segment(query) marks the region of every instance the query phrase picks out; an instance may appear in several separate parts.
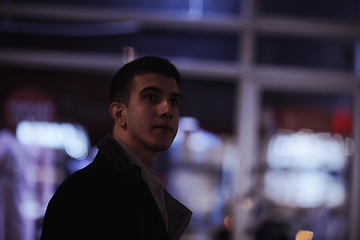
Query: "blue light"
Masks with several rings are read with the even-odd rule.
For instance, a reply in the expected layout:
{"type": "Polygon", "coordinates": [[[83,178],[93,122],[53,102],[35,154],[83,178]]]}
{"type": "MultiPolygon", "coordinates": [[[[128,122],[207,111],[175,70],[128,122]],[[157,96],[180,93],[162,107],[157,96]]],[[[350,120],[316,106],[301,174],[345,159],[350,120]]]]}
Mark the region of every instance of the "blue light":
{"type": "Polygon", "coordinates": [[[88,154],[89,138],[85,129],[79,124],[63,123],[37,122],[35,121],[23,121],[17,126],[16,135],[19,141],[20,142],[25,145],[29,145],[38,146],[46,148],[60,149],[64,149],[67,154],[71,157],[77,159],[82,159],[86,158],[88,154]]]}

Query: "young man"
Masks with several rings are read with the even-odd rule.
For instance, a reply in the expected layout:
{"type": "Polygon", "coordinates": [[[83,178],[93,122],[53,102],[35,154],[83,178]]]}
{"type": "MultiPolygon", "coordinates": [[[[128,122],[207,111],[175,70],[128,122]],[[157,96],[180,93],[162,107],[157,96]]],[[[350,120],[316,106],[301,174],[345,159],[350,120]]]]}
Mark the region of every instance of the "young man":
{"type": "Polygon", "coordinates": [[[190,221],[191,211],[171,196],[151,171],[159,152],[169,149],[176,134],[178,128],[180,96],[177,83],[180,77],[176,68],[166,59],[155,57],[143,57],[126,64],[117,72],[112,81],[110,89],[110,103],[109,111],[114,121],[113,133],[104,138],[98,145],[99,152],[91,164],[67,178],[58,189],[49,203],[44,219],[41,240],[56,239],[147,239],[151,240],[170,239],[179,239],[190,221]]]}

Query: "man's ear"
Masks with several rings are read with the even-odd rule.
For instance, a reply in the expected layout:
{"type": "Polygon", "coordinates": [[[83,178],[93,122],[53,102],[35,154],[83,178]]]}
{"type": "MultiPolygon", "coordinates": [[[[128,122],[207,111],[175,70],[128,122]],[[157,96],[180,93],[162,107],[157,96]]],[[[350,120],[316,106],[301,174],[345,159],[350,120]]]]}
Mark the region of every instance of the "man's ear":
{"type": "Polygon", "coordinates": [[[114,102],[110,104],[109,108],[109,112],[112,118],[114,119],[115,123],[116,124],[121,127],[126,127],[126,107],[124,103],[114,102]]]}

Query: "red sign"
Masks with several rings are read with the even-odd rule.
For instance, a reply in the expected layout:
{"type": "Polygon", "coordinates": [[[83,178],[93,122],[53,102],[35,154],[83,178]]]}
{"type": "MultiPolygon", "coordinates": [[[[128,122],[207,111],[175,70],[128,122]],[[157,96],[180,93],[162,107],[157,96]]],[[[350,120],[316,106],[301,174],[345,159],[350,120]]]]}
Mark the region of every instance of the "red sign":
{"type": "Polygon", "coordinates": [[[4,111],[5,121],[6,127],[13,131],[15,131],[17,124],[24,120],[29,121],[46,121],[48,122],[55,121],[57,115],[56,110],[55,104],[50,95],[49,95],[44,91],[38,88],[32,87],[24,87],[15,90],[11,93],[7,99],[4,107],[4,111]]]}

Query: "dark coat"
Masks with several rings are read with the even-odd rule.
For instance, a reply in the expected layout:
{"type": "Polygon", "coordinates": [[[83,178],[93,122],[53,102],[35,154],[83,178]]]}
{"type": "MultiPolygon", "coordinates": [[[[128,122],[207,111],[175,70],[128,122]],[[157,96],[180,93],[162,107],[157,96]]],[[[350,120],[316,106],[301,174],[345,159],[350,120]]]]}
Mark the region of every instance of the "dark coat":
{"type": "Polygon", "coordinates": [[[167,231],[159,210],[151,192],[142,178],[140,168],[131,164],[125,157],[122,149],[115,139],[108,135],[98,145],[99,151],[93,162],[83,169],[76,172],[66,179],[60,186],[49,203],[44,219],[41,240],[66,239],[130,239],[143,240],[147,239],[156,240],[178,239],[188,225],[192,213],[184,206],[165,191],[164,195],[169,221],[169,227],[167,231]]]}

